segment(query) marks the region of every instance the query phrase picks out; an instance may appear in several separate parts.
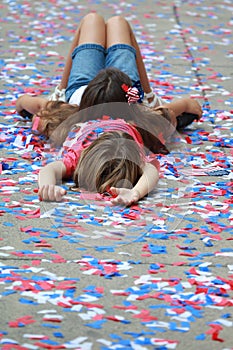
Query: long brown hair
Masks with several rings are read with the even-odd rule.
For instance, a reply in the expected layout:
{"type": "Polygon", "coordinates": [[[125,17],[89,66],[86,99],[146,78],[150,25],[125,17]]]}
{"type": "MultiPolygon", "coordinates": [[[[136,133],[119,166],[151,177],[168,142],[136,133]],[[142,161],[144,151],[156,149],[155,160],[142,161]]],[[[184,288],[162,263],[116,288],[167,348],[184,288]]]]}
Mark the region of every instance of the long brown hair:
{"type": "Polygon", "coordinates": [[[103,193],[109,190],[110,186],[130,188],[134,186],[142,174],[142,169],[144,162],[144,158],[143,153],[138,144],[134,141],[132,137],[126,133],[119,131],[112,132],[106,132],[99,136],[96,140],[92,142],[90,146],[83,150],[77,167],[74,173],[73,179],[77,188],[82,188],[89,191],[103,193]]]}
{"type": "Polygon", "coordinates": [[[61,103],[51,105],[47,105],[44,109],[43,113],[45,121],[45,126],[42,131],[46,136],[50,136],[51,143],[55,146],[60,146],[64,141],[68,133],[75,124],[101,118],[105,113],[113,118],[120,118],[122,113],[119,109],[115,109],[115,103],[120,102],[124,105],[128,105],[125,91],[121,88],[122,84],[126,84],[129,88],[132,84],[131,80],[128,75],[116,68],[112,67],[101,70],[96,76],[88,85],[83,94],[81,99],[80,106],[75,108],[66,103],[61,103]],[[60,128],[56,129],[60,124],[60,128]]]}
{"type": "Polygon", "coordinates": [[[126,94],[122,88],[122,84],[125,84],[130,87],[132,84],[131,80],[128,75],[116,68],[111,67],[102,70],[98,73],[94,79],[89,83],[82,96],[79,108],[81,110],[88,108],[88,107],[100,104],[112,102],[127,102],[126,94]]]}
{"type": "Polygon", "coordinates": [[[50,140],[53,145],[57,147],[62,146],[69,132],[75,124],[88,120],[94,120],[99,119],[106,115],[114,119],[118,118],[123,119],[127,122],[134,125],[142,136],[143,142],[146,148],[152,152],[165,154],[170,153],[166,146],[166,142],[168,138],[175,130],[171,123],[168,110],[164,108],[157,111],[153,111],[143,106],[136,104],[130,105],[127,103],[114,102],[116,103],[107,103],[96,105],[80,111],[67,118],[63,123],[61,123],[51,135],[50,140]]]}
{"type": "Polygon", "coordinates": [[[172,125],[168,109],[163,108],[160,110],[154,111],[137,103],[129,105],[127,99],[125,91],[122,88],[122,83],[132,87],[132,83],[129,77],[118,69],[112,67],[103,70],[89,83],[83,94],[79,108],[79,111],[71,113],[69,117],[54,131],[51,137],[51,142],[56,146],[61,146],[73,126],[78,123],[101,118],[105,115],[109,116],[113,119],[120,118],[135,125],[142,137],[146,148],[155,153],[160,153],[167,154],[169,152],[165,145],[167,139],[175,129],[172,125]]]}
{"type": "Polygon", "coordinates": [[[78,110],[78,106],[75,106],[62,101],[48,101],[44,107],[44,108],[40,110],[37,114],[37,115],[40,119],[39,128],[38,132],[41,134],[45,135],[46,138],[49,138],[50,136],[57,127],[70,116],[75,114],[78,110]]]}

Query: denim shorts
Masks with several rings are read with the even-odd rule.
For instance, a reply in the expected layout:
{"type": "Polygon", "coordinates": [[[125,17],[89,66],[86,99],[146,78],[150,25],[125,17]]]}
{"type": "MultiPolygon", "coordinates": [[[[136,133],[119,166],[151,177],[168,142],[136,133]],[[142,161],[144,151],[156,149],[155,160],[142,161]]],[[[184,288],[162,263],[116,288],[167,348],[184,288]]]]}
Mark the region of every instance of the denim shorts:
{"type": "Polygon", "coordinates": [[[135,48],[129,45],[125,44],[116,44],[112,46],[107,49],[98,44],[86,43],[88,44],[82,44],[75,48],[72,54],[72,66],[70,74],[66,91],[66,100],[68,101],[74,92],[82,86],[88,84],[91,80],[95,78],[98,73],[104,68],[113,67],[117,68],[129,76],[133,84],[134,83],[139,80],[139,76],[136,61],[136,52],[135,48]]]}

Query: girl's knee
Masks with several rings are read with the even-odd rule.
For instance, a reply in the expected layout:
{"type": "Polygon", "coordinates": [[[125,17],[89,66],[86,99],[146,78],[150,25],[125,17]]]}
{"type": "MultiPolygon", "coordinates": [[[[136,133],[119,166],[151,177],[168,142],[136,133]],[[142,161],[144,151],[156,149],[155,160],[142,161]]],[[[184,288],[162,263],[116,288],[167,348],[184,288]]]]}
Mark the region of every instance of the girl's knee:
{"type": "Polygon", "coordinates": [[[127,24],[128,26],[128,23],[126,19],[124,17],[117,15],[118,16],[114,16],[110,18],[106,21],[106,24],[109,26],[121,26],[127,24]]]}
{"type": "Polygon", "coordinates": [[[104,20],[102,16],[96,13],[89,13],[83,17],[82,22],[83,23],[91,25],[96,23],[103,22],[104,22],[104,20]]]}

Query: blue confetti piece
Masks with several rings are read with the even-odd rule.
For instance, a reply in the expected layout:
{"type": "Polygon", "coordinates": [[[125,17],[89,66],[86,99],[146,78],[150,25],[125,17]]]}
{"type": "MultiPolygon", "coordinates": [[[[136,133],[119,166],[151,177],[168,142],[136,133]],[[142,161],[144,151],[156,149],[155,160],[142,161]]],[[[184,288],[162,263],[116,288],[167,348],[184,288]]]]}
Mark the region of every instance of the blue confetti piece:
{"type": "Polygon", "coordinates": [[[43,323],[40,325],[43,327],[55,329],[59,329],[61,327],[58,325],[51,324],[43,323]]]}
{"type": "Polygon", "coordinates": [[[107,320],[99,320],[94,322],[89,324],[85,324],[85,326],[87,326],[91,328],[98,329],[102,329],[103,324],[107,322],[107,320]]]}
{"type": "Polygon", "coordinates": [[[59,344],[58,342],[48,339],[40,339],[40,342],[46,344],[56,346],[60,345],[59,344]]]}
{"type": "Polygon", "coordinates": [[[7,222],[3,222],[3,225],[7,227],[12,227],[15,225],[13,223],[7,222]]]}
{"type": "Polygon", "coordinates": [[[108,246],[97,246],[99,247],[95,247],[96,251],[105,251],[106,250],[108,252],[114,252],[115,251],[114,247],[108,246]]]}
{"type": "Polygon", "coordinates": [[[206,335],[205,334],[201,334],[195,337],[197,338],[194,339],[199,340],[205,340],[206,339],[206,335]]]}
{"type": "Polygon", "coordinates": [[[13,294],[17,293],[15,292],[17,291],[7,291],[0,294],[3,296],[7,296],[13,294]]]}
{"type": "Polygon", "coordinates": [[[19,298],[19,302],[23,304],[34,305],[38,305],[38,303],[31,300],[30,300],[23,298],[19,298]]]}
{"type": "Polygon", "coordinates": [[[63,334],[60,332],[54,332],[53,335],[58,338],[64,338],[63,334]]]}
{"type": "Polygon", "coordinates": [[[166,247],[167,246],[161,246],[150,244],[148,244],[148,250],[153,254],[167,254],[166,247]]]}

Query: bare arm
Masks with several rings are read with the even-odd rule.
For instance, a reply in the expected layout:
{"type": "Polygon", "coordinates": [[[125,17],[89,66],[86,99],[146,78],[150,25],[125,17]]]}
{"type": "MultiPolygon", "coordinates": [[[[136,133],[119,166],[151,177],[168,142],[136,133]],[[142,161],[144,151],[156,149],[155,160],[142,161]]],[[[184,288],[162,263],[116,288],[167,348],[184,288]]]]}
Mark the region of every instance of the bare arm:
{"type": "Polygon", "coordinates": [[[144,91],[144,98],[146,98],[148,102],[148,104],[149,108],[151,103],[152,105],[150,106],[157,106],[161,104],[157,101],[157,98],[153,92],[151,88],[149,80],[146,69],[141,52],[141,51],[135,36],[131,27],[129,26],[131,40],[132,44],[136,51],[136,62],[139,75],[139,77],[142,87],[144,91]]]}
{"type": "Polygon", "coordinates": [[[196,114],[197,115],[197,119],[200,119],[202,115],[202,109],[199,103],[195,100],[191,98],[183,98],[170,102],[172,103],[163,104],[163,107],[169,108],[174,114],[175,116],[176,117],[180,115],[185,112],[188,113],[196,114]]]}
{"type": "Polygon", "coordinates": [[[26,94],[19,97],[16,102],[16,110],[19,115],[21,115],[21,113],[24,109],[25,110],[33,115],[37,113],[46,105],[47,101],[46,99],[39,97],[31,96],[26,94]]]}
{"type": "Polygon", "coordinates": [[[119,204],[128,206],[142,198],[147,194],[154,188],[158,181],[159,177],[159,173],[156,167],[150,163],[146,163],[144,167],[142,176],[140,178],[137,183],[132,189],[122,188],[117,188],[113,187],[110,189],[112,193],[112,194],[116,196],[111,202],[114,205],[119,204]]]}
{"type": "Polygon", "coordinates": [[[59,201],[63,198],[62,197],[66,192],[63,188],[57,185],[57,184],[62,183],[61,182],[64,177],[66,173],[66,168],[63,162],[61,161],[56,161],[46,165],[45,167],[40,170],[38,180],[39,187],[39,191],[38,193],[41,199],[41,200],[50,201],[59,201]]]}
{"type": "Polygon", "coordinates": [[[150,83],[147,74],[143,59],[141,53],[139,46],[135,37],[131,29],[131,38],[133,45],[136,50],[136,62],[138,70],[140,81],[142,85],[142,87],[145,92],[145,93],[149,93],[151,90],[150,83]]]}

